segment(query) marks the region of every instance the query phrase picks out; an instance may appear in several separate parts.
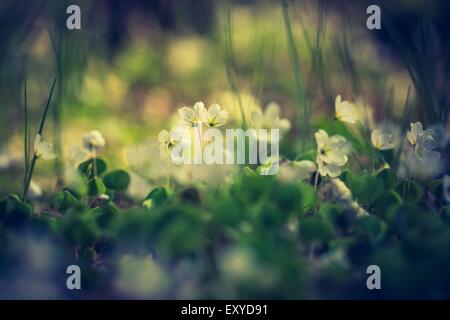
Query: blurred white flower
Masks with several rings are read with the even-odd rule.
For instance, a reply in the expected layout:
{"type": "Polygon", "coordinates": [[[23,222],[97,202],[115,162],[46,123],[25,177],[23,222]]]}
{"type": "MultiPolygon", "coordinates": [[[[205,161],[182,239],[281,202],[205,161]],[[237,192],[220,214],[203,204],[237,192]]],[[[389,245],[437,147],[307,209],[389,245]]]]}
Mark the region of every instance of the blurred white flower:
{"type": "Polygon", "coordinates": [[[102,194],[98,196],[98,199],[108,201],[110,199],[109,195],[105,194],[102,194]]]}
{"type": "Polygon", "coordinates": [[[40,198],[43,194],[43,192],[40,186],[33,180],[31,180],[30,183],[29,192],[28,197],[29,195],[29,199],[35,199],[40,198]]]}
{"type": "Polygon", "coordinates": [[[438,148],[444,148],[449,144],[450,140],[450,133],[445,127],[443,124],[433,124],[430,128],[433,132],[434,133],[433,138],[434,138],[438,148]]]}
{"type": "Polygon", "coordinates": [[[225,110],[221,110],[221,107],[216,103],[210,106],[208,110],[206,108],[200,109],[200,116],[203,123],[209,127],[218,127],[223,125],[226,123],[228,116],[228,112],[225,110]]]}
{"type": "Polygon", "coordinates": [[[46,160],[51,160],[57,157],[53,150],[53,146],[52,144],[41,139],[41,137],[38,133],[35,138],[34,143],[34,153],[36,157],[36,158],[46,160]]]}
{"type": "Polygon", "coordinates": [[[276,276],[273,270],[266,267],[258,261],[258,257],[256,256],[255,252],[248,248],[235,246],[229,249],[220,255],[218,264],[222,275],[224,283],[222,285],[226,292],[228,289],[235,290],[236,284],[243,283],[254,283],[258,288],[265,289],[273,287],[276,280],[276,276]]]}
{"type": "Polygon", "coordinates": [[[345,100],[343,102],[341,95],[338,95],[335,100],[335,118],[340,121],[349,123],[353,124],[359,120],[360,120],[360,116],[358,111],[355,105],[345,100]]]}
{"type": "Polygon", "coordinates": [[[441,172],[442,168],[442,164],[440,160],[440,153],[435,151],[423,152],[419,154],[415,151],[411,150],[407,150],[401,158],[402,165],[399,169],[401,172],[403,169],[403,175],[400,171],[400,175],[404,177],[406,172],[407,172],[409,176],[422,179],[426,179],[431,178],[437,176],[441,172]]]}
{"type": "Polygon", "coordinates": [[[302,180],[306,180],[310,178],[313,173],[317,170],[317,168],[314,162],[307,160],[302,160],[300,161],[295,161],[292,163],[294,167],[298,170],[299,174],[299,178],[302,180]]]}
{"type": "Polygon", "coordinates": [[[83,147],[89,151],[94,152],[96,152],[104,148],[105,144],[105,140],[101,133],[97,130],[93,130],[89,132],[84,134],[83,135],[83,147]]]}
{"type": "Polygon", "coordinates": [[[170,288],[171,280],[167,273],[152,257],[148,256],[143,257],[131,255],[125,255],[120,258],[118,266],[118,273],[114,285],[119,292],[138,298],[159,297],[163,296],[170,288]]]}
{"type": "Polygon", "coordinates": [[[443,188],[445,200],[449,203],[450,203],[450,177],[449,175],[445,175],[443,179],[443,188]]]}
{"type": "Polygon", "coordinates": [[[324,130],[320,129],[315,133],[315,137],[317,145],[317,154],[316,161],[320,175],[325,176],[336,177],[341,174],[341,169],[340,167],[346,164],[348,160],[347,154],[348,154],[350,150],[350,146],[344,137],[338,135],[334,135],[330,137],[328,135],[324,130]]]}
{"type": "Polygon", "coordinates": [[[148,194],[148,190],[157,185],[160,185],[166,179],[172,168],[170,162],[160,154],[159,148],[160,143],[155,139],[144,143],[129,147],[125,151],[125,160],[130,170],[131,177],[130,186],[128,190],[128,194],[135,198],[143,198],[148,194]]]}
{"type": "Polygon", "coordinates": [[[360,206],[357,202],[353,200],[353,197],[351,191],[345,184],[343,181],[337,178],[334,178],[329,180],[321,190],[324,200],[334,203],[343,205],[344,206],[355,211],[358,216],[368,215],[367,211],[360,206]]]}
{"type": "Polygon", "coordinates": [[[0,170],[4,170],[23,165],[22,164],[22,157],[21,153],[20,155],[12,154],[11,152],[5,151],[7,152],[1,152],[0,155],[0,170]]]}
{"type": "MultiPolygon", "coordinates": [[[[359,119],[366,128],[373,129],[376,127],[374,116],[373,108],[369,105],[362,98],[358,98],[355,102],[354,105],[356,109],[356,111],[359,117],[359,119]]],[[[389,128],[394,127],[389,123],[385,123],[382,127],[388,126],[389,128]]]]}
{"type": "Polygon", "coordinates": [[[411,123],[411,130],[407,132],[407,138],[412,145],[418,150],[425,151],[430,151],[436,148],[437,146],[436,142],[434,138],[434,131],[430,129],[426,130],[423,130],[423,125],[419,122],[411,123]]]}
{"type": "Polygon", "coordinates": [[[372,131],[371,136],[371,140],[372,144],[376,149],[381,150],[387,150],[394,149],[396,145],[395,140],[392,134],[381,129],[376,129],[372,131]]]}
{"type": "Polygon", "coordinates": [[[422,125],[419,121],[415,123],[411,123],[411,130],[407,132],[407,138],[413,147],[413,150],[406,151],[402,157],[403,165],[404,167],[399,169],[405,171],[411,176],[424,179],[435,176],[442,170],[442,165],[440,161],[440,153],[434,150],[437,146],[434,136],[434,131],[430,129],[424,131],[422,125]]]}
{"type": "Polygon", "coordinates": [[[314,162],[307,160],[303,160],[299,161],[285,161],[280,164],[279,173],[278,175],[281,181],[292,182],[300,180],[306,180],[310,179],[312,175],[317,169],[317,168],[314,162]]]}
{"type": "Polygon", "coordinates": [[[182,125],[186,126],[187,127],[196,127],[200,125],[202,120],[201,117],[202,113],[204,113],[205,109],[203,102],[198,102],[192,107],[194,108],[187,107],[183,107],[178,110],[179,116],[180,116],[182,125]]]}
{"type": "Polygon", "coordinates": [[[262,175],[274,175],[278,173],[279,169],[279,157],[277,156],[270,156],[268,157],[262,161],[262,165],[258,167],[259,173],[262,175]]]}
{"type": "Polygon", "coordinates": [[[69,163],[74,164],[72,165],[77,166],[88,158],[90,153],[85,149],[78,145],[72,145],[69,150],[67,159],[69,163]]]}
{"type": "Polygon", "coordinates": [[[251,116],[252,125],[258,129],[279,129],[281,136],[290,129],[291,125],[290,121],[286,119],[280,119],[280,106],[274,102],[270,102],[263,113],[259,111],[254,111],[251,116]]]}

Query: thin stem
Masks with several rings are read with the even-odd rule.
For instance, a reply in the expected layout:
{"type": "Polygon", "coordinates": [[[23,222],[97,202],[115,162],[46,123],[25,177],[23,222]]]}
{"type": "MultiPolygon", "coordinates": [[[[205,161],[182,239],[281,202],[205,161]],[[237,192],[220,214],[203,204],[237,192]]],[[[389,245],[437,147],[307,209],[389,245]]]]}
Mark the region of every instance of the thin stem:
{"type": "Polygon", "coordinates": [[[44,126],[47,116],[48,111],[53,93],[54,88],[56,84],[57,76],[55,76],[48,98],[44,112],[41,119],[40,125],[38,130],[38,134],[41,135],[43,130],[44,126]]]}
{"type": "Polygon", "coordinates": [[[166,163],[166,186],[169,191],[170,189],[170,179],[169,172],[168,163],[166,163]]]}
{"type": "Polygon", "coordinates": [[[35,166],[37,159],[36,155],[34,155],[32,159],[28,174],[26,178],[25,186],[24,189],[22,197],[22,201],[25,202],[26,202],[28,196],[28,192],[32,177],[35,166]]]}
{"type": "Polygon", "coordinates": [[[93,169],[94,177],[95,179],[98,175],[97,164],[97,158],[95,150],[91,151],[93,152],[92,163],[93,167],[92,167],[93,169]]]}
{"type": "MultiPolygon", "coordinates": [[[[319,170],[317,170],[315,174],[314,183],[314,190],[317,194],[318,181],[319,177],[319,170]]],[[[318,211],[318,203],[316,203],[314,207],[314,213],[317,213],[318,211]]]]}
{"type": "Polygon", "coordinates": [[[319,171],[317,170],[315,174],[314,183],[314,190],[317,191],[318,181],[319,175],[319,171]]]}
{"type": "Polygon", "coordinates": [[[28,117],[27,96],[27,85],[26,80],[25,78],[24,91],[24,159],[25,171],[23,185],[24,183],[24,190],[26,185],[29,167],[29,143],[28,122],[28,117]]]}
{"type": "Polygon", "coordinates": [[[405,174],[404,182],[402,190],[402,197],[405,198],[408,181],[408,176],[409,175],[405,174]]]}

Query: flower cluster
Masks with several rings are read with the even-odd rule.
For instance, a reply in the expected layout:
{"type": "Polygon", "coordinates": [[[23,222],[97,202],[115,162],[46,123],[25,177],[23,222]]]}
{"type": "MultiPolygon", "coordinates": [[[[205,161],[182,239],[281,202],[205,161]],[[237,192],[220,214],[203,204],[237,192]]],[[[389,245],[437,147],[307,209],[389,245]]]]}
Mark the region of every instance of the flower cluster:
{"type": "MultiPolygon", "coordinates": [[[[439,145],[437,138],[437,132],[433,129],[424,130],[423,125],[419,122],[411,123],[410,129],[406,135],[407,140],[409,144],[405,150],[400,149],[400,156],[401,164],[399,168],[399,176],[413,176],[419,178],[429,178],[435,176],[441,171],[442,167],[440,160],[440,153],[436,150],[439,145]]],[[[376,128],[372,121],[365,121],[369,125],[367,129],[371,130],[370,138],[372,146],[377,150],[384,151],[398,149],[401,145],[400,129],[392,123],[386,122],[376,128]]],[[[335,119],[347,123],[353,124],[364,118],[356,104],[343,100],[339,94],[335,101],[335,119]]],[[[323,157],[319,152],[317,164],[322,175],[327,174],[326,170],[331,169],[330,175],[339,173],[339,163],[345,163],[342,155],[335,163],[324,168],[323,163],[327,164],[328,157],[323,157]]],[[[326,136],[322,133],[315,133],[319,151],[325,149],[319,146],[319,140],[326,140],[326,136]]],[[[325,145],[321,141],[320,145],[325,145]]]]}
{"type": "Polygon", "coordinates": [[[181,143],[185,144],[189,142],[186,136],[185,137],[186,130],[192,130],[197,129],[199,131],[203,124],[210,128],[216,128],[224,125],[228,118],[228,112],[224,110],[217,104],[213,104],[208,108],[206,108],[203,102],[196,102],[193,107],[189,107],[185,106],[179,109],[178,112],[180,119],[180,125],[169,131],[164,129],[159,133],[158,140],[160,144],[160,154],[165,157],[169,157],[171,152],[174,147],[181,143]]]}
{"type": "Polygon", "coordinates": [[[181,121],[182,126],[190,128],[195,127],[201,126],[203,123],[209,127],[217,127],[221,126],[225,124],[228,117],[228,112],[224,110],[217,104],[212,104],[207,110],[205,107],[203,102],[196,102],[192,108],[186,106],[179,109],[178,111],[181,121]]]}

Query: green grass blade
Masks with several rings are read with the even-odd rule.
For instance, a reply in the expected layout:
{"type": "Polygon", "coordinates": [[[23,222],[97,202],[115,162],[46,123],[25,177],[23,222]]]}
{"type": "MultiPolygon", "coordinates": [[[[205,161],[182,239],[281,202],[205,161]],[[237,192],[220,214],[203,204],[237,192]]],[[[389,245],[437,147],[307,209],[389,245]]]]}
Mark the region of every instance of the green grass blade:
{"type": "Polygon", "coordinates": [[[303,115],[299,117],[298,122],[301,135],[302,147],[302,151],[306,151],[306,140],[308,136],[309,130],[309,107],[306,96],[303,78],[302,78],[298,54],[292,31],[290,19],[289,14],[289,3],[285,0],[281,0],[282,7],[284,23],[287,37],[289,52],[293,69],[295,96],[299,109],[303,109],[303,115]]]}
{"type": "Polygon", "coordinates": [[[41,135],[44,127],[48,112],[53,93],[57,80],[57,78],[59,77],[55,76],[51,88],[47,101],[40,123],[38,131],[38,134],[41,135]]]}

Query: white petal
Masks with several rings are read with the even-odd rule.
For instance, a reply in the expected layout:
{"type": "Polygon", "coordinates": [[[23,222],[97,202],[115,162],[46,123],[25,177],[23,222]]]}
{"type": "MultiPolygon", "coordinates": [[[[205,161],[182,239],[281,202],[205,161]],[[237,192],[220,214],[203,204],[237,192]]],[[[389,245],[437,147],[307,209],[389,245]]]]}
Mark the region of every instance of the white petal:
{"type": "Polygon", "coordinates": [[[182,119],[188,121],[192,121],[194,117],[194,111],[191,109],[187,107],[183,107],[178,110],[179,115],[181,118],[182,119]]]}
{"type": "Polygon", "coordinates": [[[277,103],[273,102],[272,102],[268,104],[265,110],[265,116],[270,120],[272,120],[280,116],[280,107],[277,103]]]}
{"type": "Polygon", "coordinates": [[[253,111],[251,115],[251,119],[254,126],[258,128],[261,126],[262,122],[263,115],[258,111],[253,111]]]}
{"type": "Polygon", "coordinates": [[[37,134],[34,141],[34,151],[36,152],[38,148],[41,141],[41,136],[38,134],[37,134]]]}
{"type": "Polygon", "coordinates": [[[326,171],[329,176],[333,178],[339,176],[341,174],[341,170],[339,166],[334,164],[327,164],[326,167],[326,171]]]}
{"type": "Polygon", "coordinates": [[[315,137],[317,145],[319,148],[323,148],[325,146],[329,143],[329,137],[325,130],[320,129],[315,133],[315,137]]]}
{"type": "Polygon", "coordinates": [[[170,135],[168,131],[167,130],[163,130],[159,133],[158,137],[158,141],[161,143],[168,143],[170,139],[170,135]]]}

